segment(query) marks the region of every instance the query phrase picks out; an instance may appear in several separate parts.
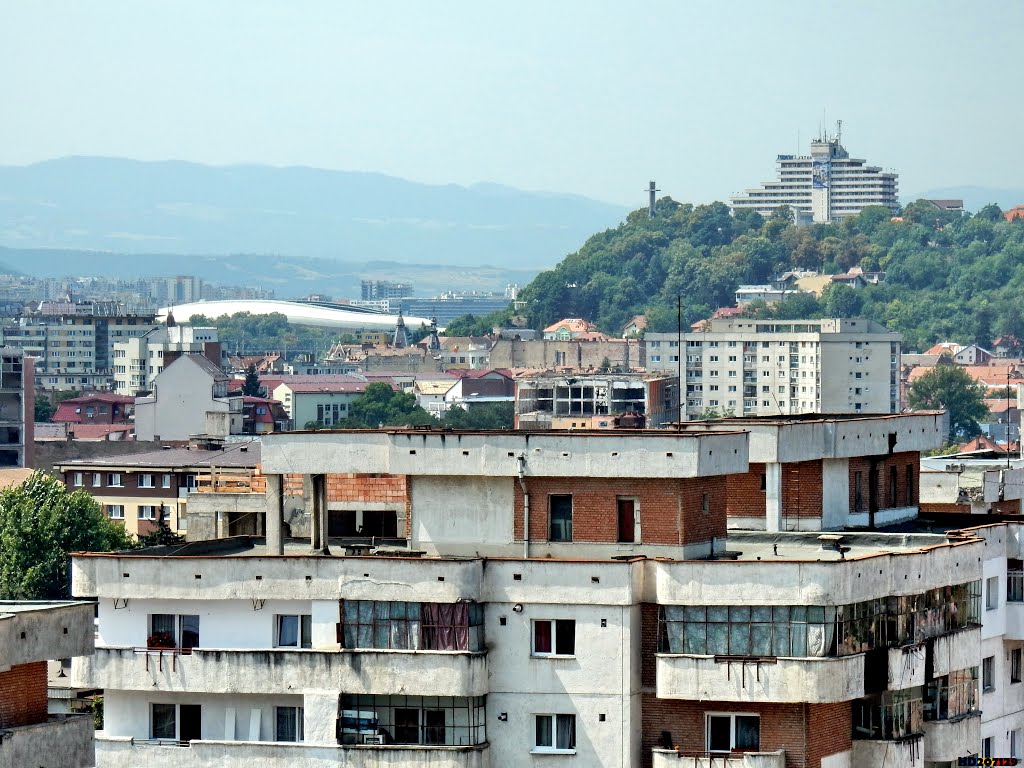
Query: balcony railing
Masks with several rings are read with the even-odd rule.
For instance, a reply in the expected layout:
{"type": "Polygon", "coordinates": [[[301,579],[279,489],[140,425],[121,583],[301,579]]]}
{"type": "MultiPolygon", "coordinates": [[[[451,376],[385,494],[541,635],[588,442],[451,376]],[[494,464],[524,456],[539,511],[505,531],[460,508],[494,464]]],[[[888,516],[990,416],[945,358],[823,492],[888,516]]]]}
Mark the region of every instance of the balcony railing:
{"type": "Polygon", "coordinates": [[[690,752],[671,749],[656,749],[652,751],[653,757],[652,768],[785,768],[785,752],[781,750],[770,752],[751,752],[728,754],[704,752],[690,752]]]}

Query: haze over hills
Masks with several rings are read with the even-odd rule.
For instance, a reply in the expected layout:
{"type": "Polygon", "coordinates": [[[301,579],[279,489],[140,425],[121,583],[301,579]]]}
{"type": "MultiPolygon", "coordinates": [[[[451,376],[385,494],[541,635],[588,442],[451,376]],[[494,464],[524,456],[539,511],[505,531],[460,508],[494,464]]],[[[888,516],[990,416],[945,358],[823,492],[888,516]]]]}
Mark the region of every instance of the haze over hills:
{"type": "Polygon", "coordinates": [[[380,174],[325,170],[313,168],[248,165],[217,167],[177,161],[150,162],[98,157],[67,157],[26,166],[0,166],[0,245],[18,249],[33,248],[203,256],[237,253],[279,254],[284,257],[338,259],[356,267],[369,261],[503,267],[537,271],[554,265],[593,233],[619,223],[628,211],[621,207],[577,196],[522,191],[494,184],[430,186],[380,174]]]}

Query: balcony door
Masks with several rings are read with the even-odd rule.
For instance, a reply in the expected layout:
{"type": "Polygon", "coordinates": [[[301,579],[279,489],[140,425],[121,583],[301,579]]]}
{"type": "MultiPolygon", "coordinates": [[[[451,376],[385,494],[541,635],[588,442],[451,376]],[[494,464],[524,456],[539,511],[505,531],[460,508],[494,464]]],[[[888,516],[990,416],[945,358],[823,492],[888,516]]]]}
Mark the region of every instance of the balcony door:
{"type": "Polygon", "coordinates": [[[181,704],[179,711],[179,741],[186,742],[202,739],[201,718],[201,705],[191,705],[181,704]]]}
{"type": "Polygon", "coordinates": [[[636,540],[636,503],[635,499],[629,498],[618,498],[616,501],[617,505],[618,539],[618,543],[634,543],[636,540]]]}

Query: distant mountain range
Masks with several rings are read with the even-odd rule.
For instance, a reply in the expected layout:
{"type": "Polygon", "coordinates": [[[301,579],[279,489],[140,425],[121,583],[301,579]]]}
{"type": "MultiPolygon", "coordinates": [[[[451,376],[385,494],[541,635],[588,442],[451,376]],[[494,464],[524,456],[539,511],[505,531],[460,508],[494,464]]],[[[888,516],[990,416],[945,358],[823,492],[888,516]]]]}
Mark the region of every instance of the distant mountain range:
{"type": "Polygon", "coordinates": [[[952,187],[938,188],[908,196],[900,195],[902,202],[906,203],[921,199],[962,199],[967,210],[973,213],[985,206],[994,203],[1004,211],[1017,205],[1024,204],[1024,188],[1010,188],[1004,189],[973,186],[952,187]]]}
{"type": "MultiPolygon", "coordinates": [[[[336,259],[354,267],[378,260],[423,265],[487,266],[537,271],[553,266],[595,232],[618,224],[628,211],[621,207],[578,196],[523,191],[492,184],[431,186],[380,174],[252,165],[216,167],[176,161],[150,162],[98,157],[70,157],[24,166],[0,166],[0,246],[158,255],[215,256],[243,253],[274,255],[279,260],[313,258],[336,259]]],[[[174,273],[178,266],[141,264],[145,273],[174,273]]]]}

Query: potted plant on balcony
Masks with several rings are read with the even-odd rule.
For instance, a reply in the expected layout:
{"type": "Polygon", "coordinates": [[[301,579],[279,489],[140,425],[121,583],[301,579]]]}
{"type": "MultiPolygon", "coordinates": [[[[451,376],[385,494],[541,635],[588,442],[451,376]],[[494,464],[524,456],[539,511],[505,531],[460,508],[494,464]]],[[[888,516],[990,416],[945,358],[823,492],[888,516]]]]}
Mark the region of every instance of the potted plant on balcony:
{"type": "Polygon", "coordinates": [[[173,637],[167,632],[160,631],[150,635],[147,639],[147,649],[172,649],[176,647],[173,637]]]}

